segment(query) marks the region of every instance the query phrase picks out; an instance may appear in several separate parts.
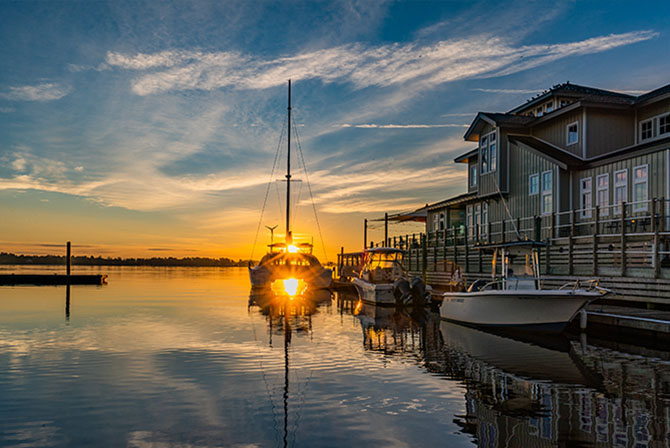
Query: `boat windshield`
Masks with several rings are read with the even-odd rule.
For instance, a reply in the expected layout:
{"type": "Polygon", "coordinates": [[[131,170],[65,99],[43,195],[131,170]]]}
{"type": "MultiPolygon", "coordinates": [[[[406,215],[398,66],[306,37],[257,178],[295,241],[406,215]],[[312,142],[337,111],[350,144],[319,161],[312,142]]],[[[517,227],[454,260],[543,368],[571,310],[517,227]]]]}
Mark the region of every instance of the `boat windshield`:
{"type": "Polygon", "coordinates": [[[396,263],[400,263],[402,260],[402,252],[373,252],[368,254],[368,259],[367,263],[369,267],[373,269],[378,267],[382,269],[387,268],[392,269],[396,263]]]}

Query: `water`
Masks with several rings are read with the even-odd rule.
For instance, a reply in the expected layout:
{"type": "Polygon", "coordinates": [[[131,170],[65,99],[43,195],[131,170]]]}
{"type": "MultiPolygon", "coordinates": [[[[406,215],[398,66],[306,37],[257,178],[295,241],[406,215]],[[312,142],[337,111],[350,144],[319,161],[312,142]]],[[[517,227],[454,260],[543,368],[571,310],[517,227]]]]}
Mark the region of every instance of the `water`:
{"type": "MultiPolygon", "coordinates": [[[[4,287],[0,289],[0,446],[21,447],[88,446],[166,447],[387,446],[427,446],[536,447],[563,446],[670,447],[670,353],[632,348],[626,353],[583,341],[558,338],[523,341],[442,322],[434,315],[412,316],[366,307],[341,297],[326,300],[317,307],[248,307],[249,289],[246,269],[172,268],[121,268],[101,268],[111,278],[105,287],[72,286],[68,305],[65,287],[4,287]]],[[[99,268],[78,268],[79,273],[98,272],[99,268]]]]}

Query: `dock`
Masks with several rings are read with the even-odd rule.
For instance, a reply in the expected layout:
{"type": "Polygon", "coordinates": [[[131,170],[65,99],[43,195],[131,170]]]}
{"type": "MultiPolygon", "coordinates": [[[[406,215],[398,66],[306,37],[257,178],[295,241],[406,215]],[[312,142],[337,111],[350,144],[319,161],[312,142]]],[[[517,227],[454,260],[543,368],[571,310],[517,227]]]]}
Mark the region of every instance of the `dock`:
{"type": "Polygon", "coordinates": [[[17,285],[94,285],[101,285],[106,284],[107,275],[102,274],[84,275],[45,274],[0,274],[0,285],[4,286],[17,285]]]}

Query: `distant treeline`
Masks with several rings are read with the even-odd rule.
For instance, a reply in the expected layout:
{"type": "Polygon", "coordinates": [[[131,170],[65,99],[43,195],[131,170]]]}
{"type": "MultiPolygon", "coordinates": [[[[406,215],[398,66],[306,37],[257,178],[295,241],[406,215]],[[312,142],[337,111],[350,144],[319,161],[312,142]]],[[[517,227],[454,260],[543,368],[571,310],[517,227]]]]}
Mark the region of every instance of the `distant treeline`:
{"type": "MultiPolygon", "coordinates": [[[[140,258],[108,258],[88,256],[71,256],[71,263],[75,265],[127,266],[157,266],[212,267],[239,267],[248,265],[248,260],[234,260],[226,258],[186,257],[187,258],[164,257],[140,258]]],[[[66,257],[53,255],[18,255],[11,253],[6,253],[2,252],[0,255],[0,264],[7,265],[66,265],[66,257]]]]}

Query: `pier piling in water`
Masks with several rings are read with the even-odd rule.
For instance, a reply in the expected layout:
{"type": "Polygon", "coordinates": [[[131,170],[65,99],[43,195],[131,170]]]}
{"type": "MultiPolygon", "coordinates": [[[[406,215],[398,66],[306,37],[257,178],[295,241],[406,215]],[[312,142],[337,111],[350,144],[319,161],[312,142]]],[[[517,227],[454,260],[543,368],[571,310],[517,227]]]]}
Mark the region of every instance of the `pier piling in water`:
{"type": "Polygon", "coordinates": [[[68,278],[69,279],[71,275],[71,243],[69,240],[66,244],[66,274],[68,278]]]}

